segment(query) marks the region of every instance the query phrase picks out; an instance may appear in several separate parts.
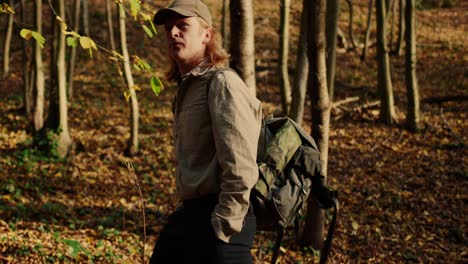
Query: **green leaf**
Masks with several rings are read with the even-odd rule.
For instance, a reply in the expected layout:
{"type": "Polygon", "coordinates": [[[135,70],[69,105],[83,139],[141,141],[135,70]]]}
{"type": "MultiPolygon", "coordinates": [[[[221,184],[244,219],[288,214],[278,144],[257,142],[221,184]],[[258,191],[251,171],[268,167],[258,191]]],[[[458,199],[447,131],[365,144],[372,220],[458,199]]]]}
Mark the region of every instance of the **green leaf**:
{"type": "Polygon", "coordinates": [[[27,40],[31,39],[32,35],[31,34],[32,31],[28,29],[22,29],[20,32],[20,36],[27,40]]]}
{"type": "Polygon", "coordinates": [[[80,38],[80,45],[81,45],[83,49],[87,49],[91,50],[92,49],[97,50],[97,47],[95,43],[92,39],[88,37],[83,36],[81,37],[80,38]]]}
{"type": "Polygon", "coordinates": [[[137,16],[141,8],[141,5],[139,0],[130,0],[130,2],[131,12],[133,16],[135,21],[137,20],[137,16]]]}
{"type": "Polygon", "coordinates": [[[151,26],[154,33],[154,34],[158,34],[157,31],[157,30],[152,20],[149,21],[151,26]]]}
{"type": "Polygon", "coordinates": [[[64,239],[63,242],[69,246],[70,246],[71,250],[71,254],[74,259],[80,252],[84,252],[84,249],[82,245],[77,241],[68,239],[64,239]]]}
{"type": "Polygon", "coordinates": [[[34,39],[40,44],[41,48],[44,48],[45,38],[39,33],[35,31],[31,31],[31,34],[34,39]]]}
{"type": "Polygon", "coordinates": [[[154,37],[153,36],[153,33],[152,32],[146,25],[142,25],[143,28],[146,33],[149,37],[150,38],[154,37]]]}
{"type": "Polygon", "coordinates": [[[150,81],[151,87],[156,96],[158,96],[163,88],[163,85],[160,79],[156,76],[152,76],[150,81]]]}
{"type": "Polygon", "coordinates": [[[15,12],[8,4],[4,3],[3,2],[0,9],[0,13],[6,13],[14,15],[15,13],[15,12]]]}
{"type": "Polygon", "coordinates": [[[66,38],[67,42],[67,45],[72,47],[76,47],[77,46],[77,42],[76,38],[72,37],[68,37],[66,38]]]}

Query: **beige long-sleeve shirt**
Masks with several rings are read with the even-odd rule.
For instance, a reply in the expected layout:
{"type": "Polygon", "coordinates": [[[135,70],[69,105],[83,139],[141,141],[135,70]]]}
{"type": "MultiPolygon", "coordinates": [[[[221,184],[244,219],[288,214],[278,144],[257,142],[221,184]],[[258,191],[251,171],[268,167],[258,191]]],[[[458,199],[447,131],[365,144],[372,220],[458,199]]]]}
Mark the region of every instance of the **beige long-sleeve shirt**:
{"type": "Polygon", "coordinates": [[[212,215],[211,223],[218,238],[228,243],[231,236],[241,231],[243,221],[248,209],[250,192],[258,178],[258,170],[256,162],[257,146],[261,125],[262,114],[261,103],[255,96],[255,91],[250,90],[235,72],[225,71],[220,73],[208,83],[214,69],[199,66],[184,76],[178,86],[174,115],[174,131],[176,170],[176,182],[178,194],[182,200],[192,199],[212,194],[218,194],[218,202],[212,215]]]}

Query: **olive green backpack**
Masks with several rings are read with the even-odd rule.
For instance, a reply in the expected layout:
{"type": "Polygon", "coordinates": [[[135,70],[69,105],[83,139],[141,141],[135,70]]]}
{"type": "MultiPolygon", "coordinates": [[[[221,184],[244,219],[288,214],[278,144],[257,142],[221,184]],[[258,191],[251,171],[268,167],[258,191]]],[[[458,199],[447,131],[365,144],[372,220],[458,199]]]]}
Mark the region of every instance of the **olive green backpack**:
{"type": "MultiPolygon", "coordinates": [[[[324,209],[334,208],[334,213],[321,254],[320,263],[325,263],[329,253],[338,211],[337,191],[325,183],[320,158],[320,153],[313,139],[296,123],[288,117],[282,117],[276,118],[268,117],[263,119],[261,132],[258,145],[257,160],[259,172],[259,178],[251,193],[250,199],[257,219],[257,230],[266,231],[277,231],[278,235],[273,251],[272,263],[276,263],[282,239],[286,229],[295,222],[297,236],[298,230],[298,217],[305,206],[310,194],[315,198],[320,207],[324,209]]],[[[228,67],[214,70],[208,82],[208,87],[217,74],[223,71],[234,71],[228,67]]]]}

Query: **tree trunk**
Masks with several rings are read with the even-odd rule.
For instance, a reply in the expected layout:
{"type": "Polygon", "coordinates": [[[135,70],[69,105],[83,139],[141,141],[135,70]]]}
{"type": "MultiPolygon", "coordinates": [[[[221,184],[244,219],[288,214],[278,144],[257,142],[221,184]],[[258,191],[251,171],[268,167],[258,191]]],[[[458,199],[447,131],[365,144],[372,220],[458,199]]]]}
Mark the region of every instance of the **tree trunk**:
{"type": "Polygon", "coordinates": [[[280,89],[282,108],[283,113],[286,115],[288,114],[291,102],[291,87],[289,77],[288,69],[289,47],[289,19],[290,7],[291,3],[290,0],[281,0],[280,9],[280,25],[279,66],[279,79],[280,89]]]}
{"type": "Polygon", "coordinates": [[[138,151],[138,139],[139,117],[139,112],[138,103],[134,87],[134,82],[131,71],[129,53],[128,54],[126,35],[125,13],[123,8],[118,7],[119,13],[120,36],[121,44],[122,54],[124,58],[123,64],[124,68],[124,75],[127,83],[127,87],[130,93],[131,103],[130,119],[131,125],[131,136],[128,145],[127,152],[131,155],[135,155],[138,151]]]}
{"type": "MultiPolygon", "coordinates": [[[[354,51],[357,47],[357,45],[354,39],[353,30],[353,4],[351,0],[347,0],[346,2],[348,3],[349,9],[349,29],[348,27],[350,40],[352,47],[352,48],[354,51]]],[[[332,0],[334,1],[336,0],[332,0]]]]}
{"type": "Polygon", "coordinates": [[[418,85],[416,71],[416,31],[416,19],[415,10],[416,0],[408,0],[406,6],[405,10],[406,30],[406,82],[407,88],[408,104],[407,125],[410,131],[417,132],[420,128],[419,88],[418,85]]]}
{"type": "Polygon", "coordinates": [[[306,94],[309,65],[307,54],[307,40],[308,24],[310,8],[306,5],[309,5],[309,0],[303,0],[303,9],[301,19],[300,31],[299,40],[299,46],[297,55],[296,70],[292,95],[291,110],[289,116],[295,121],[299,124],[301,124],[303,119],[305,98],[306,98],[306,94]]]}
{"type": "Polygon", "coordinates": [[[224,49],[228,49],[229,45],[228,37],[228,33],[227,31],[229,26],[228,22],[229,10],[229,5],[228,0],[223,0],[222,9],[222,14],[221,29],[221,33],[223,41],[223,47],[224,49]]]}
{"type": "Polygon", "coordinates": [[[386,14],[385,12],[386,8],[384,0],[376,0],[377,28],[377,49],[378,71],[378,90],[380,95],[381,101],[380,114],[380,118],[382,122],[388,125],[392,125],[395,119],[396,114],[395,113],[392,82],[391,78],[389,56],[388,56],[386,36],[386,14]]]}
{"type": "Polygon", "coordinates": [[[369,42],[372,17],[373,1],[375,0],[369,0],[368,8],[367,27],[365,35],[364,45],[361,57],[361,60],[364,61],[366,60],[368,50],[369,42]]]}
{"type": "Polygon", "coordinates": [[[88,4],[88,0],[81,0],[82,6],[83,8],[82,13],[82,17],[83,29],[84,35],[89,36],[90,36],[89,25],[89,13],[88,4]]]}
{"type": "MultiPolygon", "coordinates": [[[[58,55],[59,29],[60,25],[58,25],[57,20],[54,16],[50,16],[51,32],[52,36],[53,36],[50,42],[50,65],[49,90],[49,107],[48,114],[46,122],[46,127],[54,131],[58,131],[60,124],[60,108],[59,103],[58,80],[58,66],[57,68],[58,55]]],[[[55,10],[59,10],[59,5],[58,0],[54,0],[52,3],[55,10]]]]}
{"type": "MultiPolygon", "coordinates": [[[[24,109],[27,119],[30,120],[32,111],[32,107],[33,95],[30,82],[31,82],[29,71],[30,71],[31,59],[28,49],[28,41],[22,41],[22,50],[23,70],[23,74],[22,78],[23,82],[23,90],[24,94],[23,98],[24,102],[24,109]]],[[[21,21],[23,24],[27,24],[26,19],[26,5],[25,0],[20,0],[21,17],[21,21]]]]}
{"type": "MultiPolygon", "coordinates": [[[[57,61],[56,65],[57,69],[57,79],[59,106],[59,126],[57,146],[57,151],[60,158],[66,157],[69,151],[72,141],[69,134],[68,125],[68,112],[66,73],[66,65],[65,60],[66,44],[65,35],[66,25],[63,23],[57,23],[59,27],[58,33],[57,54],[57,61]]],[[[60,17],[65,18],[65,0],[58,0],[59,9],[59,13],[60,17]]]]}
{"type": "Polygon", "coordinates": [[[232,56],[231,66],[241,77],[250,89],[256,90],[255,73],[255,60],[254,37],[254,28],[253,9],[252,0],[230,0],[230,15],[231,19],[230,24],[230,32],[235,32],[238,34],[230,34],[231,38],[230,45],[230,52],[232,56]]]}
{"type": "MultiPolygon", "coordinates": [[[[12,35],[13,27],[13,21],[14,15],[9,13],[8,17],[8,21],[6,33],[4,49],[3,64],[3,73],[1,77],[6,78],[9,72],[10,58],[10,51],[12,35]]],[[[10,0],[9,3],[10,6],[13,7],[13,0],[10,0]]]]}
{"type": "Polygon", "coordinates": [[[399,18],[399,33],[397,41],[397,46],[395,54],[398,56],[401,56],[403,51],[403,46],[405,31],[405,17],[404,13],[405,7],[405,0],[400,0],[399,3],[400,3],[399,18]]]}
{"type": "MultiPolygon", "coordinates": [[[[330,116],[331,104],[329,98],[327,86],[326,65],[325,53],[326,54],[325,18],[326,0],[315,0],[310,3],[311,7],[309,19],[308,54],[310,66],[309,71],[308,88],[311,98],[312,128],[311,126],[312,135],[319,149],[322,163],[324,176],[327,176],[328,150],[330,116]]],[[[323,244],[324,217],[322,212],[311,195],[308,200],[307,212],[303,238],[304,245],[311,245],[317,249],[321,249],[323,244]]]]}
{"type": "Polygon", "coordinates": [[[392,0],[390,4],[391,15],[391,19],[390,24],[391,28],[390,29],[390,34],[389,40],[390,38],[389,44],[389,49],[391,54],[393,49],[392,47],[394,47],[394,33],[395,23],[396,7],[395,0],[392,0]]]}
{"type": "MultiPolygon", "coordinates": [[[[42,55],[42,49],[38,41],[34,41],[34,55],[35,77],[35,93],[34,118],[34,131],[38,131],[43,128],[44,122],[44,103],[45,87],[44,69],[42,55]]],[[[35,25],[36,31],[40,34],[42,34],[42,0],[35,0],[35,25]]]]}
{"type": "Polygon", "coordinates": [[[336,60],[336,49],[337,35],[339,4],[339,0],[328,0],[326,10],[326,48],[327,78],[327,84],[329,93],[330,101],[333,101],[334,87],[335,76],[336,60]]]}
{"type": "MultiPolygon", "coordinates": [[[[68,78],[67,78],[69,83],[68,88],[68,99],[71,101],[73,97],[73,81],[75,65],[76,57],[76,47],[70,47],[70,54],[68,64],[68,78]]],[[[73,31],[78,32],[79,28],[80,8],[80,0],[75,0],[74,3],[73,25],[73,31]]]]}
{"type": "Polygon", "coordinates": [[[113,0],[105,0],[106,6],[106,14],[108,29],[108,37],[109,39],[110,47],[113,51],[117,51],[115,42],[114,33],[112,11],[112,5],[111,1],[113,0]]]}

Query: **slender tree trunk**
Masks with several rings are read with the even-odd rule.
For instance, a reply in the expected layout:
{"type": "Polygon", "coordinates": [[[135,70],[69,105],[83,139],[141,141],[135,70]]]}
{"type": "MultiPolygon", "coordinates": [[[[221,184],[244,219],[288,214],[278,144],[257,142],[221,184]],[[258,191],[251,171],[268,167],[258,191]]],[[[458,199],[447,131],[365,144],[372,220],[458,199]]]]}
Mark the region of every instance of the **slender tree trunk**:
{"type": "MultiPolygon", "coordinates": [[[[46,123],[46,127],[54,131],[58,131],[60,126],[60,113],[58,83],[58,67],[57,67],[59,44],[59,28],[60,26],[57,22],[55,16],[50,16],[50,21],[52,33],[52,39],[50,45],[50,65],[49,90],[49,107],[47,119],[46,123]]],[[[59,10],[59,0],[52,1],[55,10],[59,10]]]]}
{"type": "MultiPolygon", "coordinates": [[[[23,95],[25,115],[30,121],[32,110],[32,105],[33,95],[30,83],[31,79],[29,73],[31,61],[30,55],[28,51],[28,41],[22,41],[22,49],[23,71],[23,77],[22,75],[24,96],[23,95]]],[[[25,0],[20,0],[20,6],[21,12],[20,14],[22,23],[26,25],[26,5],[25,0]]]]}
{"type": "MultiPolygon", "coordinates": [[[[35,93],[34,118],[34,131],[39,131],[43,127],[44,123],[44,103],[45,87],[44,69],[42,55],[42,50],[40,45],[36,40],[34,43],[34,55],[35,77],[35,93]]],[[[35,0],[35,21],[36,31],[40,34],[42,34],[42,0],[35,0]]]]}
{"type": "MultiPolygon", "coordinates": [[[[63,23],[57,23],[59,27],[58,33],[57,54],[57,61],[56,65],[57,69],[57,78],[59,106],[59,129],[57,145],[57,151],[60,158],[66,157],[69,151],[72,141],[69,134],[68,123],[68,110],[66,80],[66,65],[65,58],[66,46],[65,35],[66,25],[63,23]]],[[[58,0],[59,10],[59,14],[63,19],[65,16],[65,0],[58,0]]]]}
{"type": "Polygon", "coordinates": [[[290,0],[281,0],[280,9],[281,16],[280,17],[280,25],[279,66],[279,79],[280,89],[282,108],[283,113],[287,115],[289,111],[289,109],[291,102],[291,87],[289,77],[288,69],[289,47],[289,22],[290,4],[291,4],[290,0]]]}
{"type": "Polygon", "coordinates": [[[357,47],[357,45],[354,39],[353,30],[353,5],[352,0],[346,0],[347,3],[349,8],[349,29],[348,27],[350,40],[352,47],[352,49],[356,49],[357,47]]]}
{"type": "Polygon", "coordinates": [[[230,13],[231,27],[230,32],[237,32],[237,34],[230,34],[231,38],[230,45],[230,52],[232,56],[231,66],[241,77],[250,89],[256,90],[255,71],[255,60],[254,37],[254,30],[253,7],[252,0],[230,0],[230,13]]]}
{"type": "Polygon", "coordinates": [[[301,17],[300,33],[299,38],[299,47],[297,55],[296,70],[294,81],[294,85],[292,91],[292,99],[291,106],[290,117],[299,124],[301,124],[303,119],[305,98],[306,98],[306,94],[309,65],[307,54],[307,46],[308,24],[310,8],[308,6],[310,0],[303,0],[303,9],[301,17]]]}
{"type": "MultiPolygon", "coordinates": [[[[14,15],[9,13],[8,18],[8,22],[5,40],[4,50],[3,63],[3,73],[1,77],[6,78],[9,72],[10,60],[10,51],[12,35],[13,27],[13,21],[14,15]]],[[[10,0],[9,3],[10,6],[13,7],[13,0],[10,0]]]]}
{"type": "Polygon", "coordinates": [[[339,0],[327,0],[326,19],[326,41],[327,51],[326,55],[327,71],[327,83],[329,94],[330,100],[333,101],[334,89],[335,74],[336,62],[336,48],[337,36],[339,4],[339,0]]]}
{"type": "Polygon", "coordinates": [[[114,35],[113,21],[112,10],[112,5],[111,1],[113,0],[105,0],[106,4],[106,14],[108,29],[108,35],[110,46],[112,50],[116,51],[116,47],[114,35]]]}
{"type": "Polygon", "coordinates": [[[393,90],[391,78],[389,57],[387,49],[386,32],[386,17],[385,8],[386,8],[384,0],[376,0],[377,26],[377,49],[378,71],[378,89],[380,94],[381,102],[380,113],[380,117],[381,121],[388,125],[392,125],[395,119],[395,112],[393,94],[393,90]]]}
{"type": "MultiPolygon", "coordinates": [[[[326,68],[325,21],[326,0],[315,0],[310,3],[311,7],[309,19],[308,54],[310,66],[309,71],[308,88],[311,98],[312,128],[311,126],[312,135],[318,146],[323,167],[324,176],[327,176],[328,148],[331,104],[329,98],[327,86],[326,68]]],[[[323,241],[324,218],[323,213],[317,205],[312,196],[309,196],[307,210],[306,220],[303,237],[303,242],[307,245],[311,245],[317,249],[322,249],[323,241]]]]}
{"type": "Polygon", "coordinates": [[[221,33],[223,41],[223,48],[227,50],[229,46],[228,35],[228,29],[229,25],[228,23],[229,9],[229,5],[228,1],[230,0],[223,0],[222,9],[221,33]]]}
{"type": "Polygon", "coordinates": [[[90,36],[89,25],[89,13],[88,4],[88,0],[81,0],[83,10],[82,11],[82,15],[83,31],[86,36],[90,36]]]}
{"type": "Polygon", "coordinates": [[[366,60],[368,50],[369,42],[372,17],[373,1],[375,0],[369,0],[368,9],[367,26],[365,36],[364,45],[361,57],[361,60],[364,61],[366,60]]]}
{"type": "MultiPolygon", "coordinates": [[[[73,83],[75,65],[76,57],[76,47],[71,47],[70,50],[70,54],[68,64],[68,95],[69,100],[71,101],[73,97],[73,87],[74,81],[73,83]]],[[[80,11],[80,0],[75,0],[74,3],[73,25],[73,30],[77,33],[79,29],[80,11]]]]}
{"type": "Polygon", "coordinates": [[[391,20],[390,22],[391,28],[390,27],[389,47],[390,52],[391,54],[394,46],[394,31],[395,25],[396,7],[395,0],[392,0],[390,4],[391,16],[391,20]]]}
{"type": "Polygon", "coordinates": [[[130,94],[131,102],[130,120],[131,124],[131,136],[129,141],[128,150],[128,154],[133,155],[138,152],[138,139],[139,117],[139,112],[138,103],[134,87],[134,81],[132,75],[130,64],[130,60],[127,47],[126,33],[125,14],[123,8],[118,7],[119,13],[120,37],[122,53],[124,60],[123,64],[124,68],[124,74],[130,94]]]}
{"type": "Polygon", "coordinates": [[[405,4],[406,0],[399,0],[400,5],[399,14],[399,33],[398,37],[397,42],[396,52],[395,52],[397,56],[401,56],[403,52],[403,46],[405,31],[405,14],[404,16],[405,4]]]}
{"type": "Polygon", "coordinates": [[[406,19],[406,82],[407,88],[408,104],[407,125],[410,131],[417,132],[420,128],[419,88],[418,85],[416,71],[416,24],[416,19],[415,10],[416,0],[408,0],[406,6],[405,11],[406,19]]]}

